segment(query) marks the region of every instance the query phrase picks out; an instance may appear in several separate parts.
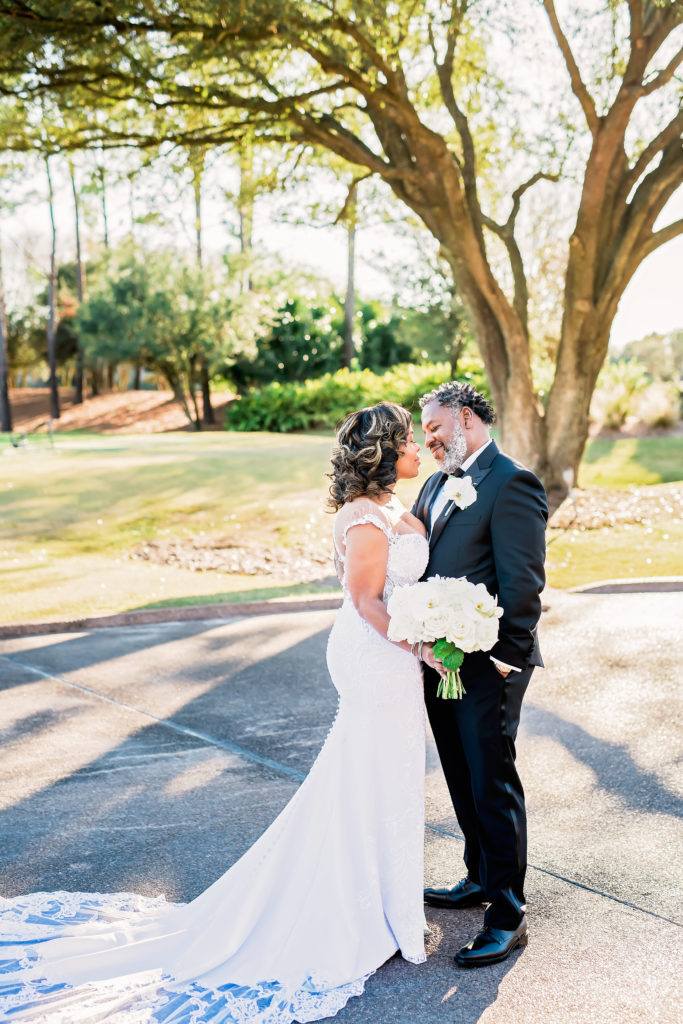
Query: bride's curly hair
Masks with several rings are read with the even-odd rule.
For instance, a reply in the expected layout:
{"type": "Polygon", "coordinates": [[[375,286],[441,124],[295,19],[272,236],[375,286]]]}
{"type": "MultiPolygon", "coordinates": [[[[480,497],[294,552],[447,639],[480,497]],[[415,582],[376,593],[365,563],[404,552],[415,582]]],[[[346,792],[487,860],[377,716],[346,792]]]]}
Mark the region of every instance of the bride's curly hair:
{"type": "Polygon", "coordinates": [[[385,402],[374,406],[361,409],[348,415],[337,428],[337,435],[331,458],[332,472],[326,475],[332,480],[329,490],[328,511],[335,512],[345,504],[360,496],[376,498],[390,492],[390,485],[396,482],[396,464],[399,454],[408,442],[408,436],[412,420],[409,412],[397,404],[385,402]]]}

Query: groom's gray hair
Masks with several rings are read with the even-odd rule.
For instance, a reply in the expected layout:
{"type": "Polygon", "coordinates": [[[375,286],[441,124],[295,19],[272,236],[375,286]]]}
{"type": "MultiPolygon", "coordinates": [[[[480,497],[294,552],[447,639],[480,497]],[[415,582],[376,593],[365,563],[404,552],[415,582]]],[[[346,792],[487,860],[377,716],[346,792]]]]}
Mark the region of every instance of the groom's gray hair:
{"type": "Polygon", "coordinates": [[[423,395],[418,402],[421,409],[436,400],[440,405],[455,408],[469,407],[485,424],[490,425],[494,422],[496,417],[494,408],[484,395],[480,393],[470,384],[459,381],[450,381],[440,385],[435,389],[423,395]]]}

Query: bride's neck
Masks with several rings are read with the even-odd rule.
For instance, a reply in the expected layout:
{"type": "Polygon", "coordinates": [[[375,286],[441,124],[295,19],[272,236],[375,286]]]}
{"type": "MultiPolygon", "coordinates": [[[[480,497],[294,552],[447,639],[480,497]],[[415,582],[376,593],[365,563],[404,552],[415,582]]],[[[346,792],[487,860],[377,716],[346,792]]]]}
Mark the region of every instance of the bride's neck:
{"type": "Polygon", "coordinates": [[[376,498],[372,498],[373,501],[381,506],[386,505],[395,497],[394,491],[395,485],[388,485],[388,493],[384,493],[376,498]]]}

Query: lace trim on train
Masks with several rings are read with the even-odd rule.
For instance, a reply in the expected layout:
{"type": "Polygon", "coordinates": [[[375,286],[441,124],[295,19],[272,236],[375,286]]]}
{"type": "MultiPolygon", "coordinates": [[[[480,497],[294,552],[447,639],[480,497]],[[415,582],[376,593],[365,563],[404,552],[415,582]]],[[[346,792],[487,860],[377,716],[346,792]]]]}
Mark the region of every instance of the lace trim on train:
{"type": "Polygon", "coordinates": [[[83,985],[75,989],[65,984],[55,985],[35,978],[40,971],[40,943],[70,933],[88,922],[108,922],[118,919],[153,916],[168,906],[164,896],[152,899],[129,893],[105,894],[55,892],[33,894],[13,900],[0,900],[0,1016],[9,1022],[25,1020],[35,1024],[81,1024],[103,1020],[111,1024],[266,1024],[304,1024],[337,1015],[351,997],[360,995],[370,974],[339,987],[326,989],[324,983],[312,976],[293,991],[277,981],[264,981],[252,986],[229,984],[208,990],[193,982],[176,988],[172,978],[155,971],[133,979],[83,985]],[[32,980],[19,981],[16,971],[31,971],[32,980]]]}

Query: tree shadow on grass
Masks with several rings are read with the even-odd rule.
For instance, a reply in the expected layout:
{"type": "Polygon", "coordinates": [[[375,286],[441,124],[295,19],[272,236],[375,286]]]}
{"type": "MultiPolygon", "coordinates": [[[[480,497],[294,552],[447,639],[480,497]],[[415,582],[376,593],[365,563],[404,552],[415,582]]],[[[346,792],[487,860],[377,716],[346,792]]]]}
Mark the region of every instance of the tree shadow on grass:
{"type": "Polygon", "coordinates": [[[239,590],[221,591],[211,594],[192,595],[148,602],[129,610],[142,610],[218,604],[227,604],[275,599],[280,598],[316,596],[341,596],[341,588],[337,577],[331,576],[309,582],[269,587],[257,587],[239,590]]]}

